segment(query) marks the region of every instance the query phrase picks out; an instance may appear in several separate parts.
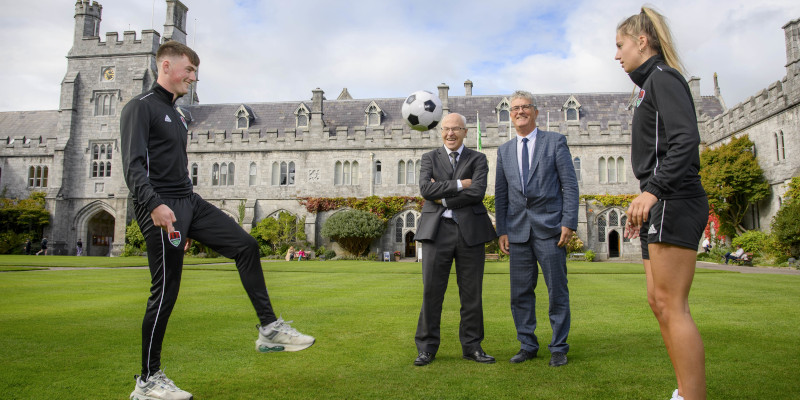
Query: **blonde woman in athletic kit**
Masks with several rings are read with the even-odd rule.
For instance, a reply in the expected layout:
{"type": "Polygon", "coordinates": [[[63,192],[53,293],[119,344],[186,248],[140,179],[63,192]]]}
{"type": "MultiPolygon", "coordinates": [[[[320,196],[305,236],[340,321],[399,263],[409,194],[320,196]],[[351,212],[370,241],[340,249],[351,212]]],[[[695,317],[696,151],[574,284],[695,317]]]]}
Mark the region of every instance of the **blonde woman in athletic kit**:
{"type": "Polygon", "coordinates": [[[669,29],[663,16],[644,6],[640,13],[627,18],[616,29],[616,59],[640,90],[634,104],[635,108],[632,124],[632,166],[642,192],[631,204],[627,211],[626,238],[640,237],[647,284],[648,301],[656,317],[677,378],[678,389],[673,392],[672,399],[706,400],[705,359],[702,340],[690,313],[688,298],[695,270],[697,248],[708,217],[708,201],[699,176],[699,134],[694,106],[690,90],[681,72],[682,66],[676,54],[669,29]]]}

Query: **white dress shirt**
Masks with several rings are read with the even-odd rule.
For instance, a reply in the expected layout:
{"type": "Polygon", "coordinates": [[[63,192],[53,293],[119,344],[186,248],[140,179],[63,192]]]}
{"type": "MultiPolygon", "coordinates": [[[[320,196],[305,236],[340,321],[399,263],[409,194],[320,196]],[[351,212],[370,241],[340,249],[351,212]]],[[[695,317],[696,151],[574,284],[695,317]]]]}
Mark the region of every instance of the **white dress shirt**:
{"type": "MultiPolygon", "coordinates": [[[[462,143],[460,149],[454,151],[458,153],[456,160],[457,163],[459,161],[465,147],[462,143]]],[[[446,218],[452,218],[452,210],[446,209],[442,216],[446,218]]],[[[457,182],[457,189],[459,192],[463,189],[462,184],[460,178],[457,182]]],[[[449,158],[452,151],[445,146],[444,145],[444,149],[445,149],[449,158]]],[[[447,207],[446,203],[446,199],[442,198],[442,206],[447,207]]]]}

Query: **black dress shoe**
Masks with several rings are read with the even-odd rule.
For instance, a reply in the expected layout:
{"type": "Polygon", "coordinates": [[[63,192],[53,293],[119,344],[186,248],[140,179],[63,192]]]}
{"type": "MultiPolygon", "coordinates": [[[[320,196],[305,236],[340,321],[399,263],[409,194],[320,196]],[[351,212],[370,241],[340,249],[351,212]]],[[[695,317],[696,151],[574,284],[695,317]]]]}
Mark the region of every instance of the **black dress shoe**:
{"type": "Polygon", "coordinates": [[[536,358],[538,353],[534,352],[530,352],[526,350],[522,349],[508,361],[511,363],[521,363],[530,359],[536,358]]]}
{"type": "Polygon", "coordinates": [[[549,365],[555,367],[566,365],[568,362],[566,354],[562,352],[556,352],[552,353],[549,365]]]}
{"type": "Polygon", "coordinates": [[[481,363],[488,364],[495,363],[495,358],[491,356],[486,354],[484,351],[479,349],[464,355],[463,356],[464,359],[475,361],[481,363]]]}
{"type": "Polygon", "coordinates": [[[427,352],[420,352],[414,362],[414,365],[419,366],[424,366],[429,364],[434,360],[435,356],[434,354],[427,352]]]}

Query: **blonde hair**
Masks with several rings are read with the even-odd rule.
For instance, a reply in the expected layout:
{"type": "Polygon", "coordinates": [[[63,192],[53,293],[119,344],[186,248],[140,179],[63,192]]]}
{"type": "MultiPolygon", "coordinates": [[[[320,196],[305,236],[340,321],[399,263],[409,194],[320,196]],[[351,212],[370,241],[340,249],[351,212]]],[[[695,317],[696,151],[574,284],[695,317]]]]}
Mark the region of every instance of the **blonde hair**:
{"type": "Polygon", "coordinates": [[[642,5],[641,12],[626,19],[617,26],[617,31],[621,33],[634,37],[641,35],[645,35],[648,39],[649,47],[662,56],[667,65],[677,70],[683,75],[685,69],[678,56],[672,36],[665,17],[650,7],[642,5]]]}

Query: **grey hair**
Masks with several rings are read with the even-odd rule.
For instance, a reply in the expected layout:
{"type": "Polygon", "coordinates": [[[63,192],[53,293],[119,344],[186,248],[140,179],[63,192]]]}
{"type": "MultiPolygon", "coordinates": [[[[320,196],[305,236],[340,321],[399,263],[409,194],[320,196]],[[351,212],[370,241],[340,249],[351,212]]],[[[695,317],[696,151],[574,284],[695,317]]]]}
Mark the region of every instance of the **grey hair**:
{"type": "Polygon", "coordinates": [[[521,90],[517,90],[510,96],[510,101],[514,101],[516,99],[524,99],[530,102],[530,104],[533,104],[535,110],[536,109],[537,109],[533,94],[527,91],[521,90]]]}

